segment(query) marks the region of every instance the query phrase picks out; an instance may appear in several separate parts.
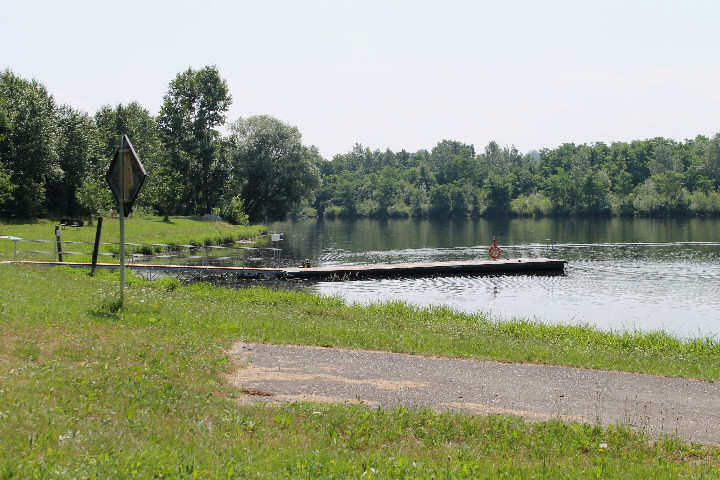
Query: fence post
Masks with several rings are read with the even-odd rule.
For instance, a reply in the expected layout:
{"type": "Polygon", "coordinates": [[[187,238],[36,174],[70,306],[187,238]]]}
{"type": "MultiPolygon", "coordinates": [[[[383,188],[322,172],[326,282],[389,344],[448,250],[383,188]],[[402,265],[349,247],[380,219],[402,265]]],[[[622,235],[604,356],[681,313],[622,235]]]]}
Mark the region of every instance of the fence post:
{"type": "Polygon", "coordinates": [[[14,261],[17,261],[17,241],[19,240],[13,240],[14,242],[14,261]]]}
{"type": "Polygon", "coordinates": [[[58,224],[55,229],[56,240],[57,252],[59,263],[63,261],[62,253],[61,234],[61,228],[58,224]]]}
{"type": "Polygon", "coordinates": [[[95,273],[99,251],[99,246],[101,235],[103,221],[103,217],[98,217],[97,222],[97,226],[95,240],[92,257],[92,265],[90,275],[91,277],[95,275],[95,273]]]}

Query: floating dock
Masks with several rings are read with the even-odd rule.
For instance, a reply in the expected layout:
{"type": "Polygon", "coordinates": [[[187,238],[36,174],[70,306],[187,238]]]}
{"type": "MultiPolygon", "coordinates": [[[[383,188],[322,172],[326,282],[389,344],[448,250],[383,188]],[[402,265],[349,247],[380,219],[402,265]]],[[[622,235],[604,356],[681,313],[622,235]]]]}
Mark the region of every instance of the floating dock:
{"type": "MultiPolygon", "coordinates": [[[[261,277],[277,277],[293,279],[327,279],[346,280],[358,278],[379,278],[413,276],[458,275],[544,274],[545,275],[562,274],[567,261],[559,259],[539,258],[518,258],[516,259],[479,260],[435,262],[423,262],[380,264],[336,265],[304,267],[251,268],[223,266],[163,265],[139,264],[125,265],[129,269],[171,272],[181,274],[203,276],[213,274],[246,278],[261,277]]],[[[91,263],[22,261],[17,263],[32,264],[61,265],[90,268],[91,263]]],[[[97,268],[119,269],[119,264],[98,263],[97,268]]]]}
{"type": "Polygon", "coordinates": [[[433,262],[421,262],[405,263],[348,265],[283,268],[286,278],[335,278],[340,279],[386,277],[450,275],[475,274],[560,274],[564,272],[565,260],[542,258],[520,258],[516,259],[480,260],[433,262]]]}

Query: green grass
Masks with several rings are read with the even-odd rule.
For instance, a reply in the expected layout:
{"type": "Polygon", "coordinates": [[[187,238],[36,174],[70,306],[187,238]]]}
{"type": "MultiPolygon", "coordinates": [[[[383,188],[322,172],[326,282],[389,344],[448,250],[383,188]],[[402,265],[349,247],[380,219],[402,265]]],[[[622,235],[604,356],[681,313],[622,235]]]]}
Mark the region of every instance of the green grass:
{"type": "Polygon", "coordinates": [[[528,322],[501,322],[442,309],[419,309],[396,303],[372,307],[348,306],[338,299],[254,287],[236,291],[202,284],[184,287],[171,278],[148,283],[129,274],[125,306],[117,304],[118,274],[102,271],[90,279],[83,270],[64,267],[46,268],[0,265],[0,478],[360,478],[553,478],[717,478],[720,460],[717,448],[691,445],[670,436],[655,442],[622,426],[607,428],[554,421],[530,423],[514,418],[437,414],[427,410],[378,410],[359,406],[298,403],[279,406],[253,406],[237,402],[244,396],[228,384],[223,375],[236,367],[225,351],[236,340],[326,345],[514,361],[531,361],[718,379],[719,345],[708,340],[681,341],[662,334],[608,334],[586,328],[550,327],[528,322]]]}
{"type": "MultiPolygon", "coordinates": [[[[200,219],[180,217],[171,217],[169,222],[163,222],[161,217],[126,218],[125,227],[126,243],[182,245],[228,245],[238,240],[246,240],[267,233],[267,227],[259,225],[243,226],[236,226],[223,222],[205,221],[200,219]]],[[[32,223],[14,223],[6,220],[0,222],[0,235],[19,237],[26,240],[55,240],[55,226],[60,222],[43,219],[32,223]]],[[[77,229],[69,227],[62,230],[62,242],[95,242],[96,226],[87,226],[77,229]]],[[[119,219],[105,218],[100,242],[119,243],[119,219]]],[[[92,245],[79,245],[66,243],[63,250],[85,253],[89,255],[69,255],[65,260],[77,262],[89,261],[89,256],[92,251],[92,245]]],[[[13,241],[0,239],[0,260],[13,260],[13,241]]],[[[18,250],[32,250],[53,251],[52,245],[19,241],[18,250]]],[[[17,260],[52,260],[52,255],[21,254],[17,260]]],[[[162,246],[139,248],[138,253],[157,253],[165,250],[162,246]]],[[[119,250],[118,246],[104,245],[100,251],[118,254],[119,250]]]]}

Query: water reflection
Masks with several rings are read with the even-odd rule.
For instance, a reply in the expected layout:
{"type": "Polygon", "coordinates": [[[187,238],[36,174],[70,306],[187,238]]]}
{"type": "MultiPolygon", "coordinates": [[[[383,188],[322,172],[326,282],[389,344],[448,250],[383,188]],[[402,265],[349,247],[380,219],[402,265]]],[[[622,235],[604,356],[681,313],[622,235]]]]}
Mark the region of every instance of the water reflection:
{"type": "Polygon", "coordinates": [[[273,230],[285,232],[284,258],[288,264],[307,259],[317,264],[383,263],[485,258],[493,234],[498,235],[504,257],[545,256],[567,259],[569,263],[564,276],[540,276],[450,277],[362,280],[350,282],[322,282],[310,284],[312,290],[331,295],[339,295],[352,302],[372,302],[384,300],[401,300],[420,305],[446,305],[468,312],[489,312],[496,316],[534,318],[547,323],[587,323],[609,330],[632,329],[663,329],[682,336],[715,335],[720,329],[720,221],[707,219],[663,220],[613,218],[596,220],[559,219],[459,220],[433,221],[413,219],[380,221],[362,220],[347,221],[341,220],[326,221],[304,220],[273,225],[273,230]]]}

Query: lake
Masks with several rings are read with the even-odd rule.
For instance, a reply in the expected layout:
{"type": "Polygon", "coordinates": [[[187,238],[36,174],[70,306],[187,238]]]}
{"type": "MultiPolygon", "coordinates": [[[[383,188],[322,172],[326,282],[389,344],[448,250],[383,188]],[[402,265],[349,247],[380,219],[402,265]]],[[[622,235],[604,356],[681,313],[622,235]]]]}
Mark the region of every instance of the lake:
{"type": "Polygon", "coordinates": [[[569,262],[563,276],[463,276],[310,282],[303,283],[309,290],[327,295],[338,295],[350,302],[376,302],[398,300],[417,305],[444,305],[470,313],[487,312],[497,318],[523,317],[547,323],[588,324],[606,330],[664,330],[682,337],[715,336],[720,332],[720,219],[652,219],[630,218],[586,219],[483,219],[434,220],[420,219],[356,220],[338,219],[332,220],[300,219],[271,225],[271,232],[284,233],[283,250],[284,264],[294,264],[307,260],[316,265],[486,259],[493,235],[497,235],[503,257],[548,257],[564,259],[569,262]]]}

